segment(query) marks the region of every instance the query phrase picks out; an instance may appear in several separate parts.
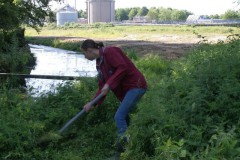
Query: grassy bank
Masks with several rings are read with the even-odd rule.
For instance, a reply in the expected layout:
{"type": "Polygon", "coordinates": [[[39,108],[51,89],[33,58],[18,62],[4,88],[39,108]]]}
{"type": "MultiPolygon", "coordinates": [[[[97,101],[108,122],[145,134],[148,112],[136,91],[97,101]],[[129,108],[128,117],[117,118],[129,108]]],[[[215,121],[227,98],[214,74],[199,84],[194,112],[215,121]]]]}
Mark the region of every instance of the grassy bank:
{"type": "MultiPolygon", "coordinates": [[[[24,29],[20,28],[15,28],[17,29],[10,30],[8,31],[0,30],[0,72],[5,73],[22,73],[29,74],[31,70],[30,68],[34,66],[35,64],[35,59],[30,51],[30,49],[24,38],[24,29]]],[[[0,77],[0,89],[4,87],[20,87],[20,86],[25,84],[25,81],[21,79],[15,79],[3,77],[0,77]]]]}
{"type": "MultiPolygon", "coordinates": [[[[240,41],[239,37],[230,37],[227,43],[220,42],[216,44],[203,44],[185,56],[175,61],[164,60],[157,56],[151,56],[139,57],[132,52],[130,56],[134,58],[134,62],[147,78],[149,89],[139,104],[136,112],[131,115],[132,119],[128,132],[129,142],[126,152],[122,155],[122,159],[130,160],[177,160],[184,159],[188,160],[219,159],[238,159],[240,154],[240,122],[238,117],[240,113],[240,76],[240,41]]],[[[7,90],[3,88],[0,92],[0,102],[1,106],[0,119],[0,148],[1,152],[0,159],[19,159],[26,160],[30,159],[93,160],[100,160],[108,158],[114,154],[114,144],[116,137],[116,131],[113,117],[119,103],[111,93],[102,106],[77,121],[65,132],[61,140],[52,142],[46,146],[37,146],[37,139],[46,133],[56,131],[78,112],[85,103],[94,95],[97,85],[96,78],[87,78],[77,82],[71,83],[65,86],[60,86],[57,94],[50,93],[46,96],[44,95],[35,100],[21,93],[17,90],[7,90]]]]}
{"type": "Polygon", "coordinates": [[[122,26],[104,27],[98,26],[100,27],[90,28],[52,28],[46,27],[42,29],[40,33],[37,33],[34,29],[28,28],[26,30],[26,36],[47,36],[52,35],[50,36],[60,37],[64,36],[69,37],[77,37],[90,38],[88,37],[99,39],[112,39],[128,37],[130,35],[139,40],[144,40],[147,38],[151,39],[152,36],[153,38],[157,35],[171,35],[194,36],[193,32],[196,32],[200,34],[205,36],[214,35],[228,35],[230,32],[235,33],[239,33],[239,28],[235,27],[213,26],[192,26],[177,25],[173,26],[122,26]]]}
{"type": "MultiPolygon", "coordinates": [[[[162,44],[166,43],[173,44],[181,44],[187,45],[191,44],[195,44],[199,41],[206,40],[215,43],[220,40],[224,40],[228,35],[239,33],[239,28],[235,27],[217,26],[219,27],[211,26],[185,26],[180,26],[118,26],[106,27],[102,26],[89,28],[85,27],[81,28],[54,28],[44,27],[38,35],[35,30],[27,28],[26,33],[28,43],[45,45],[80,52],[80,45],[82,40],[89,38],[106,42],[111,44],[111,41],[115,41],[118,46],[117,40],[121,44],[128,45],[127,41],[136,43],[139,41],[157,43],[162,44]]],[[[134,50],[139,50],[139,46],[134,44],[130,46],[134,50]]],[[[153,43],[152,45],[153,49],[154,47],[153,43]]],[[[169,49],[173,49],[173,47],[169,49]]]]}
{"type": "MultiPolygon", "coordinates": [[[[239,69],[240,65],[240,42],[239,37],[235,40],[231,41],[228,44],[220,43],[214,45],[204,44],[186,56],[166,67],[161,63],[161,68],[154,60],[149,68],[156,68],[152,74],[157,75],[152,79],[151,88],[146,96],[144,101],[140,104],[138,114],[135,114],[129,132],[131,139],[125,158],[166,160],[185,159],[197,160],[208,159],[238,159],[240,154],[239,120],[238,115],[240,111],[240,103],[239,99],[240,95],[239,89],[240,85],[239,69]]],[[[142,67],[145,71],[146,66],[142,67]]]]}
{"type": "Polygon", "coordinates": [[[33,44],[49,46],[56,48],[60,48],[62,49],[74,51],[78,52],[82,52],[80,50],[80,47],[81,41],[65,41],[57,38],[51,37],[37,38],[39,37],[26,37],[27,42],[31,44],[33,44]]]}

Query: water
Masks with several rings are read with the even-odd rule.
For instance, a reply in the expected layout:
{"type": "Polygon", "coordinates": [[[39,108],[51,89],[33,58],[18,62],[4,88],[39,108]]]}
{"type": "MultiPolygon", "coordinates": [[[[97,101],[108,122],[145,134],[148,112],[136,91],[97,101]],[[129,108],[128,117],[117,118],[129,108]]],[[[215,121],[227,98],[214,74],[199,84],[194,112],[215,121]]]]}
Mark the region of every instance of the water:
{"type": "MultiPolygon", "coordinates": [[[[56,48],[39,45],[30,45],[31,51],[37,59],[35,68],[32,70],[30,74],[35,75],[52,75],[69,76],[92,77],[96,76],[97,74],[96,68],[95,66],[96,62],[94,61],[90,61],[84,58],[84,55],[78,54],[75,53],[75,52],[56,48]]],[[[30,94],[34,96],[35,96],[46,93],[50,91],[54,91],[59,84],[63,84],[68,81],[64,80],[59,80],[39,79],[29,78],[27,79],[26,80],[26,84],[30,94]]]]}

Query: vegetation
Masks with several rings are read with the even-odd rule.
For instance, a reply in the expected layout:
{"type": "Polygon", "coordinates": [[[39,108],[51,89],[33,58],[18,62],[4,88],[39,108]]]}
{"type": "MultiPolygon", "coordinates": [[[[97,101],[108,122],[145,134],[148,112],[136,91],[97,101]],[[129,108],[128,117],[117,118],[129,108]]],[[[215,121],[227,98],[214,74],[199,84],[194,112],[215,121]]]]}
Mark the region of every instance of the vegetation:
{"type": "MultiPolygon", "coordinates": [[[[149,89],[138,106],[136,111],[131,116],[132,120],[127,134],[129,141],[126,152],[122,155],[122,159],[145,160],[151,159],[156,160],[177,160],[184,159],[188,160],[217,159],[240,159],[240,123],[239,119],[240,109],[240,54],[239,50],[240,42],[238,28],[230,28],[213,27],[209,28],[199,27],[197,32],[201,34],[224,34],[232,33],[227,42],[220,41],[216,44],[208,44],[203,41],[200,46],[183,57],[174,61],[165,60],[157,56],[150,55],[145,57],[138,57],[134,51],[125,51],[147,78],[149,89]]],[[[53,91],[35,98],[21,91],[19,81],[14,79],[0,79],[0,148],[1,152],[0,159],[5,160],[9,159],[30,160],[35,159],[90,160],[106,159],[114,154],[114,144],[117,134],[113,119],[116,110],[119,103],[111,92],[101,107],[96,109],[87,115],[80,118],[64,132],[61,139],[52,141],[48,144],[39,145],[37,140],[48,133],[55,133],[71,118],[81,110],[83,105],[91,99],[97,88],[97,78],[82,78],[81,80],[61,85],[57,88],[57,92],[53,91]]],[[[34,1],[8,0],[1,0],[0,7],[0,72],[28,72],[27,67],[33,65],[34,60],[27,47],[24,38],[24,30],[20,29],[21,24],[27,24],[36,29],[43,24],[42,18],[47,15],[47,7],[48,0],[37,0],[38,4],[32,3],[34,1]]],[[[71,27],[48,30],[43,29],[40,35],[94,37],[125,36],[129,33],[141,34],[179,34],[194,33],[196,26],[178,26],[166,28],[157,26],[145,27],[134,26],[127,29],[119,26],[103,27],[101,25],[97,27],[77,29],[71,27]],[[69,33],[63,32],[67,28],[69,33]]],[[[43,42],[67,49],[74,50],[78,48],[75,43],[66,43],[57,39],[45,39],[43,42]]],[[[27,28],[27,35],[32,36],[38,34],[27,28]]],[[[136,12],[141,15],[147,12],[136,12]]]]}
{"type": "Polygon", "coordinates": [[[58,94],[50,93],[41,96],[36,100],[23,94],[16,89],[7,90],[3,88],[0,93],[1,111],[0,113],[1,119],[0,135],[1,143],[0,147],[1,151],[0,159],[21,159],[23,160],[32,159],[94,159],[111,156],[114,142],[115,135],[117,136],[112,118],[117,100],[111,95],[101,108],[83,117],[63,133],[63,138],[58,141],[53,141],[48,144],[38,145],[38,140],[43,136],[49,133],[57,133],[59,129],[79,111],[82,109],[83,104],[87,102],[92,96],[96,89],[96,79],[82,79],[81,81],[75,84],[70,84],[63,86],[59,86],[58,94]]]}
{"type": "Polygon", "coordinates": [[[188,15],[191,15],[192,13],[188,11],[184,10],[180,10],[169,8],[162,8],[164,7],[159,8],[153,7],[149,9],[145,7],[139,8],[141,7],[136,7],[134,8],[129,8],[121,9],[123,8],[117,9],[116,10],[116,18],[114,18],[118,21],[128,20],[132,20],[134,16],[147,16],[149,20],[164,21],[168,21],[172,20],[177,21],[184,21],[187,19],[188,15]]]}
{"type": "Polygon", "coordinates": [[[29,43],[34,44],[49,46],[57,48],[59,48],[73,51],[80,52],[80,42],[73,41],[65,42],[62,40],[55,38],[40,38],[32,37],[28,37],[26,38],[29,43]]]}
{"type": "MultiPolygon", "coordinates": [[[[1,21],[0,26],[0,72],[11,72],[26,73],[30,72],[29,67],[34,65],[35,61],[25,40],[24,33],[25,29],[20,27],[24,24],[33,28],[39,32],[39,26],[43,25],[45,18],[48,14],[49,9],[48,6],[49,0],[26,1],[20,0],[0,0],[0,17],[1,21]]],[[[0,77],[0,82],[1,84],[8,81],[13,81],[8,79],[0,77]]],[[[10,83],[8,84],[12,86],[16,85],[20,85],[18,83],[24,84],[24,82],[16,81],[16,84],[10,83]]]]}
{"type": "MultiPolygon", "coordinates": [[[[133,116],[133,120],[129,132],[131,139],[127,152],[124,157],[127,159],[131,157],[134,159],[157,159],[161,160],[184,159],[238,159],[240,154],[239,137],[239,120],[238,116],[239,108],[239,99],[240,93],[238,89],[240,84],[239,74],[240,70],[238,69],[240,64],[239,45],[240,43],[238,34],[238,38],[232,40],[227,44],[220,42],[214,45],[204,44],[181,59],[170,64],[166,63],[156,63],[152,60],[149,65],[155,75],[153,83],[150,83],[151,87],[145,98],[139,107],[139,112],[133,116]]],[[[140,68],[142,64],[141,61],[137,63],[140,68]]],[[[146,65],[143,65],[143,70],[146,70],[146,65]]]]}
{"type": "MultiPolygon", "coordinates": [[[[147,79],[149,85],[149,89],[138,106],[137,111],[131,115],[132,119],[130,127],[127,134],[130,140],[126,152],[122,157],[124,159],[164,159],[168,160],[179,159],[199,160],[204,159],[238,159],[240,154],[239,131],[240,95],[239,89],[240,85],[240,58],[239,47],[240,41],[239,36],[229,36],[229,43],[220,42],[216,44],[210,44],[202,43],[200,47],[190,52],[186,56],[174,61],[164,60],[157,56],[138,57],[132,52],[128,52],[128,56],[132,58],[139,69],[143,72],[147,79]]],[[[37,146],[37,140],[44,134],[58,131],[70,118],[74,116],[91,97],[95,93],[97,85],[95,78],[87,78],[76,82],[70,83],[64,86],[59,86],[57,93],[51,92],[36,99],[30,97],[23,94],[16,89],[10,89],[1,88],[0,95],[0,102],[1,106],[0,119],[1,159],[73,159],[77,160],[92,159],[105,159],[114,154],[114,142],[117,135],[113,120],[114,113],[118,104],[115,97],[110,93],[103,105],[86,116],[82,117],[75,123],[63,134],[63,138],[57,141],[52,141],[49,145],[37,146]]]]}
{"type": "MultiPolygon", "coordinates": [[[[147,20],[162,21],[185,21],[189,15],[195,14],[191,12],[186,10],[180,10],[172,8],[168,8],[160,7],[158,8],[154,7],[148,8],[144,6],[145,7],[122,8],[119,8],[115,10],[115,19],[116,21],[133,20],[133,17],[138,16],[145,16],[149,19],[147,20]]],[[[220,14],[210,15],[203,15],[207,18],[221,19],[239,19],[240,14],[239,11],[233,10],[229,10],[224,13],[225,14],[219,15],[220,14]]],[[[56,22],[56,12],[52,12],[46,20],[48,22],[56,22]]],[[[79,9],[81,10],[78,10],[78,18],[83,18],[87,19],[87,12],[84,10],[79,9]]],[[[239,6],[239,1],[236,1],[232,3],[234,3],[239,6]]]]}
{"type": "MultiPolygon", "coordinates": [[[[130,26],[132,27],[126,26],[107,26],[98,23],[98,26],[96,23],[94,27],[72,27],[62,26],[64,27],[48,26],[44,27],[40,33],[37,33],[34,29],[26,28],[26,36],[30,38],[31,37],[39,37],[37,38],[46,37],[50,35],[54,37],[60,37],[64,36],[69,37],[83,37],[83,38],[87,37],[104,39],[108,39],[125,38],[130,35],[135,37],[139,40],[146,40],[146,36],[149,39],[157,35],[161,36],[168,35],[168,36],[173,35],[178,35],[190,37],[195,36],[193,33],[197,32],[202,35],[207,36],[217,35],[219,36],[221,35],[226,36],[230,34],[235,34],[239,33],[239,28],[235,27],[214,26],[208,27],[210,26],[190,26],[184,25],[178,26],[174,25],[170,26],[130,26]],[[67,33],[66,31],[67,28],[67,33]]],[[[50,37],[49,37],[51,39],[55,39],[50,37]]],[[[45,40],[48,41],[48,39],[45,40]]],[[[59,40],[62,41],[64,40],[59,40]]]]}
{"type": "Polygon", "coordinates": [[[225,13],[222,17],[222,18],[227,20],[228,19],[240,19],[240,11],[229,10],[225,12],[225,13]]]}
{"type": "Polygon", "coordinates": [[[83,18],[87,19],[87,15],[86,11],[80,10],[78,12],[78,16],[79,18],[83,18]]]}
{"type": "MultiPolygon", "coordinates": [[[[43,26],[44,21],[50,10],[48,4],[50,0],[40,0],[32,1],[12,0],[1,0],[0,11],[0,17],[1,21],[0,28],[2,30],[9,30],[17,28],[22,24],[26,24],[38,30],[38,26],[43,26]]],[[[57,1],[62,1],[60,0],[54,0],[57,1]]]]}
{"type": "MultiPolygon", "coordinates": [[[[122,8],[116,9],[116,15],[115,19],[118,21],[128,20],[132,20],[134,16],[148,16],[146,17],[150,20],[155,20],[156,22],[165,21],[185,21],[189,15],[192,15],[193,13],[189,11],[185,10],[180,10],[171,8],[167,8],[159,7],[160,8],[153,7],[149,9],[145,7],[139,8],[141,7],[136,7],[134,8],[122,8]]],[[[224,14],[220,15],[217,14],[213,15],[203,15],[206,16],[208,18],[214,18],[219,19],[221,18],[226,20],[231,19],[240,19],[240,13],[238,9],[238,11],[232,10],[227,10],[224,14]]]]}

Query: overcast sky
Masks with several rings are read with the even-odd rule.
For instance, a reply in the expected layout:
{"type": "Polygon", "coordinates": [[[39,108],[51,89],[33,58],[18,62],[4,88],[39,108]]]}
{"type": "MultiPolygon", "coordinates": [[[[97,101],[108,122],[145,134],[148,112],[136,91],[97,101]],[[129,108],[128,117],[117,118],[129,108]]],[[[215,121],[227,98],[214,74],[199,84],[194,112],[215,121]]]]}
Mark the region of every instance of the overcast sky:
{"type": "MultiPolygon", "coordinates": [[[[143,7],[144,6],[148,8],[155,7],[162,7],[167,8],[169,7],[175,9],[180,9],[190,11],[194,13],[196,15],[204,15],[221,14],[225,13],[228,9],[236,10],[240,8],[239,4],[238,7],[236,3],[233,3],[237,0],[115,0],[115,9],[120,8],[122,8],[143,7]]],[[[86,10],[86,0],[76,0],[76,6],[77,10],[86,10]]],[[[74,7],[75,3],[75,0],[64,0],[73,7],[74,7]]],[[[55,9],[63,5],[59,4],[54,4],[53,7],[55,9]]]]}

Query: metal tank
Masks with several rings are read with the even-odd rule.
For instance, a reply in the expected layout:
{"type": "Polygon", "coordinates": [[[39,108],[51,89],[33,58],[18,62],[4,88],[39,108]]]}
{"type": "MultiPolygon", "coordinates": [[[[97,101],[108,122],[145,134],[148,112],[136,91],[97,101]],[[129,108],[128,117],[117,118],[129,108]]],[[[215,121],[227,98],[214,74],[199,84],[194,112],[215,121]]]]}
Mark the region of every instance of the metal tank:
{"type": "Polygon", "coordinates": [[[111,22],[115,20],[115,0],[86,0],[87,9],[88,19],[88,23],[103,22],[111,22]]]}
{"type": "Polygon", "coordinates": [[[57,25],[60,26],[64,25],[65,23],[76,22],[78,21],[78,14],[76,10],[69,5],[67,5],[59,9],[58,10],[56,15],[57,21],[57,25]]]}

